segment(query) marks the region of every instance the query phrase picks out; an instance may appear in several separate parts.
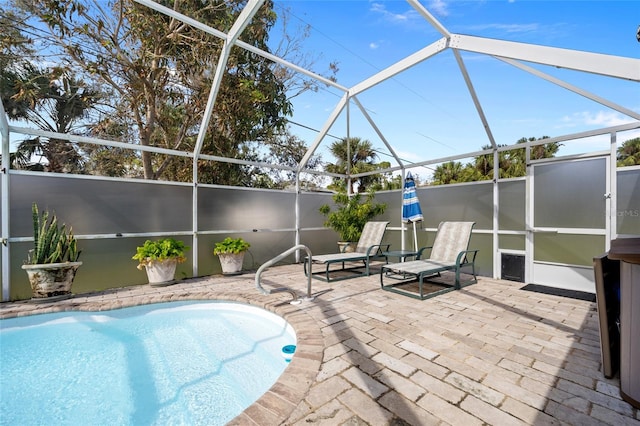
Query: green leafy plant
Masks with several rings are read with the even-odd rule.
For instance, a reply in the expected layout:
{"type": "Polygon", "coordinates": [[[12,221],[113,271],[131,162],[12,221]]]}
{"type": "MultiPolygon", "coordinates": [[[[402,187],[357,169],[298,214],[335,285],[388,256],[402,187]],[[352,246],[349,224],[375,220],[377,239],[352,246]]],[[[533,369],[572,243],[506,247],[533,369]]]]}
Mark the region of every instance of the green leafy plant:
{"type": "Polygon", "coordinates": [[[26,264],[42,264],[55,263],[76,262],[80,256],[80,252],[77,248],[77,243],[70,226],[68,230],[65,224],[59,225],[55,214],[51,214],[46,210],[40,213],[37,204],[33,202],[32,211],[34,238],[34,248],[29,251],[26,264]]]}
{"type": "Polygon", "coordinates": [[[137,247],[136,254],[131,258],[139,261],[138,269],[141,269],[145,266],[153,262],[157,262],[172,258],[176,259],[180,264],[186,260],[185,251],[189,249],[182,241],[171,238],[165,238],[154,241],[149,240],[145,241],[144,245],[137,247]]]}
{"type": "Polygon", "coordinates": [[[237,254],[245,251],[249,249],[250,244],[241,238],[236,238],[226,237],[223,241],[215,243],[215,246],[213,252],[214,255],[225,254],[237,254]]]}
{"type": "Polygon", "coordinates": [[[327,217],[324,225],[332,228],[339,234],[341,241],[348,242],[358,242],[365,224],[377,216],[384,213],[387,204],[374,202],[374,193],[369,191],[363,201],[360,193],[355,194],[350,197],[344,192],[340,192],[332,196],[337,209],[333,210],[328,204],[322,205],[318,211],[327,217]]]}

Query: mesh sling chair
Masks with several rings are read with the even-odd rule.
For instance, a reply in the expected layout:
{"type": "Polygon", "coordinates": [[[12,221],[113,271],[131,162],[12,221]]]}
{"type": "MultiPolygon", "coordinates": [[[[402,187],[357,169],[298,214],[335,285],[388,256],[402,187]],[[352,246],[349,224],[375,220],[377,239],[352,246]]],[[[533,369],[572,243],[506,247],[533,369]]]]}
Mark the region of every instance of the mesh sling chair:
{"type": "Polygon", "coordinates": [[[380,275],[381,289],[391,291],[423,300],[446,292],[459,289],[464,286],[476,283],[475,260],[478,250],[472,250],[468,249],[474,222],[440,222],[433,246],[421,248],[418,253],[418,260],[385,265],[381,268],[380,275]],[[453,284],[435,283],[427,286],[429,291],[425,292],[425,279],[434,275],[439,276],[442,271],[455,271],[455,280],[453,284]],[[469,267],[472,278],[464,283],[460,281],[461,269],[469,267]],[[418,287],[417,291],[410,291],[411,286],[406,285],[417,280],[418,287]],[[422,259],[423,252],[430,249],[429,258],[422,259]],[[383,282],[387,278],[387,283],[383,282]]]}
{"type": "MultiPolygon", "coordinates": [[[[385,259],[383,252],[388,250],[391,244],[382,244],[382,239],[389,221],[371,221],[366,223],[364,227],[356,248],[354,252],[344,252],[332,254],[316,255],[312,255],[311,260],[312,264],[319,264],[324,266],[324,270],[320,272],[313,272],[313,277],[329,282],[347,279],[359,276],[366,276],[370,275],[370,260],[385,259]]],[[[308,262],[304,261],[304,268],[305,276],[308,276],[307,266],[308,262]]]]}

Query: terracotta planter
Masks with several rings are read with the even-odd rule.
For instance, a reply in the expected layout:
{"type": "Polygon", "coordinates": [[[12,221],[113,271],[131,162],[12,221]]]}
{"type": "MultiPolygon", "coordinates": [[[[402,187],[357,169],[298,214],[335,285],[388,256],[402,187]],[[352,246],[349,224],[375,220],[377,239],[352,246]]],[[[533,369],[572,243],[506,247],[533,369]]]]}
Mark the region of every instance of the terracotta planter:
{"type": "Polygon", "coordinates": [[[149,283],[152,286],[167,286],[175,283],[175,273],[177,266],[177,259],[168,259],[161,261],[152,261],[145,265],[149,283]]]}
{"type": "Polygon", "coordinates": [[[245,252],[239,253],[227,253],[219,254],[218,256],[220,260],[223,275],[236,275],[240,274],[242,269],[245,252]]]}
{"type": "Polygon", "coordinates": [[[71,288],[78,267],[82,265],[82,262],[66,262],[62,263],[40,264],[30,264],[22,265],[22,269],[26,270],[31,286],[33,299],[61,299],[71,297],[71,288]]]}

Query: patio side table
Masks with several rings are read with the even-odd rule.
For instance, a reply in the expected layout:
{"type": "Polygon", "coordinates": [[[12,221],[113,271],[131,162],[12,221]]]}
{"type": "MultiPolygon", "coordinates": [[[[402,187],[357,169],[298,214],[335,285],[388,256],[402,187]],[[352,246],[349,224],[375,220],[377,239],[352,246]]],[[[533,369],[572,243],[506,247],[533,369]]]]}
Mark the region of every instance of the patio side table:
{"type": "Polygon", "coordinates": [[[409,257],[417,257],[418,253],[417,251],[407,250],[396,250],[392,251],[388,251],[381,253],[385,256],[386,262],[387,263],[389,263],[389,257],[396,257],[400,260],[399,261],[403,262],[409,257]]]}

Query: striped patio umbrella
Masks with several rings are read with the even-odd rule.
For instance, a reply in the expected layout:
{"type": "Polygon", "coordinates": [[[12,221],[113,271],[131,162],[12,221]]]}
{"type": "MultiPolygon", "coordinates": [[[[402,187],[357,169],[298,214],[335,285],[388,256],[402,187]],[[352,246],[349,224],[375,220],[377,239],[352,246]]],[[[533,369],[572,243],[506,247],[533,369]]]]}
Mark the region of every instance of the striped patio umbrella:
{"type": "Polygon", "coordinates": [[[403,195],[402,218],[402,223],[410,223],[413,225],[414,247],[415,251],[418,249],[416,227],[415,223],[423,220],[423,217],[418,197],[417,196],[415,184],[414,180],[410,172],[406,176],[404,187],[403,195]]]}

